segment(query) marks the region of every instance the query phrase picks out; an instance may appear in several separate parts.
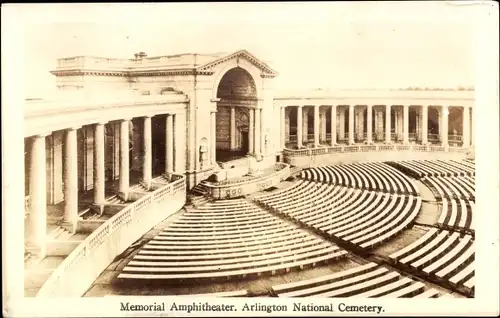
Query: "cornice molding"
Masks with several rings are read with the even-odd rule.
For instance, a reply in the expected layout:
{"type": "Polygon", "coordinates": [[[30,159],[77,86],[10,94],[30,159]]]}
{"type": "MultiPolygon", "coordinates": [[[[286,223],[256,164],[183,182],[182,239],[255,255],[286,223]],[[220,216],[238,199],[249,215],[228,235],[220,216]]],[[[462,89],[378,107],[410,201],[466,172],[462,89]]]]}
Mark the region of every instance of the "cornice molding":
{"type": "Polygon", "coordinates": [[[188,69],[166,70],[137,71],[102,71],[86,70],[77,69],[73,70],[58,70],[50,71],[51,74],[58,76],[104,76],[127,77],[156,76],[181,75],[207,75],[209,76],[215,73],[212,71],[199,71],[195,69],[188,69]]]}
{"type": "Polygon", "coordinates": [[[202,71],[210,70],[216,66],[224,63],[230,60],[235,59],[239,59],[241,56],[259,68],[264,72],[260,77],[272,78],[277,76],[277,72],[273,70],[268,66],[262,62],[245,50],[241,50],[234,53],[223,57],[216,60],[208,63],[197,68],[197,70],[202,71]]]}

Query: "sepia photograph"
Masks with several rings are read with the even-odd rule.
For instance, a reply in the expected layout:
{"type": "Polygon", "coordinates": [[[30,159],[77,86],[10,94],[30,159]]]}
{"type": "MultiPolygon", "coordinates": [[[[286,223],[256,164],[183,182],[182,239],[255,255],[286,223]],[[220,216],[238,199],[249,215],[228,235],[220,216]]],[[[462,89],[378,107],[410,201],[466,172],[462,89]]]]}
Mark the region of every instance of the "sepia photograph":
{"type": "Polygon", "coordinates": [[[12,5],[2,6],[2,93],[2,175],[3,314],[7,317],[172,316],[305,316],[414,314],[495,315],[499,314],[498,207],[498,3],[491,1],[367,2],[337,2],[68,4],[12,5]]]}

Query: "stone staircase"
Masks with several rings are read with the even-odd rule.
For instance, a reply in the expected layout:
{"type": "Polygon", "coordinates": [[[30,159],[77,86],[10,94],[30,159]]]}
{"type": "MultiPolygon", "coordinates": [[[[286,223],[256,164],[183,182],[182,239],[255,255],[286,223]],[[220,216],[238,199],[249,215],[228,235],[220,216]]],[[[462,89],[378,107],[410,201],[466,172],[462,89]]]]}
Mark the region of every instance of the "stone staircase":
{"type": "Polygon", "coordinates": [[[147,188],[141,183],[134,185],[130,188],[130,191],[135,192],[141,193],[148,192],[149,192],[147,188]]]}
{"type": "Polygon", "coordinates": [[[188,199],[191,204],[195,207],[196,207],[205,203],[210,202],[210,198],[208,196],[208,192],[204,185],[200,183],[201,184],[199,184],[192,188],[188,194],[188,199]]]}
{"type": "Polygon", "coordinates": [[[42,259],[37,258],[35,255],[29,252],[25,252],[25,270],[24,274],[25,282],[25,297],[34,297],[38,291],[53,272],[74,249],[90,234],[75,234],[60,226],[57,226],[47,234],[47,256],[42,259]]]}
{"type": "Polygon", "coordinates": [[[118,204],[126,204],[126,201],[123,200],[116,195],[115,195],[108,198],[107,197],[106,204],[113,204],[111,205],[118,204]]]}

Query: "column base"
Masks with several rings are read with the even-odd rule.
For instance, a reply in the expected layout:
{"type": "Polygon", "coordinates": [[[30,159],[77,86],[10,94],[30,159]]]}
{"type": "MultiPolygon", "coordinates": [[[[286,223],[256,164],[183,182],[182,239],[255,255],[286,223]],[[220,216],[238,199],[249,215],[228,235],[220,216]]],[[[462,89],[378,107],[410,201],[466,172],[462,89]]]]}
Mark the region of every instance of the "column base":
{"type": "Polygon", "coordinates": [[[78,220],[74,221],[64,221],[59,225],[64,228],[70,232],[72,233],[76,233],[77,228],[78,220]]]}
{"type": "Polygon", "coordinates": [[[127,202],[129,198],[129,194],[130,193],[121,191],[117,193],[117,196],[122,200],[126,202],[127,202]]]}
{"type": "Polygon", "coordinates": [[[100,215],[103,215],[104,207],[104,203],[95,203],[91,205],[90,208],[91,211],[100,215]]]}
{"type": "Polygon", "coordinates": [[[146,181],[142,180],[141,182],[140,180],[140,184],[145,188],[146,188],[147,191],[150,191],[152,186],[151,185],[151,181],[146,181]]]}
{"type": "Polygon", "coordinates": [[[174,173],[172,172],[165,172],[161,174],[163,175],[162,176],[170,182],[172,174],[174,173]]]}
{"type": "Polygon", "coordinates": [[[47,250],[46,245],[42,246],[40,244],[30,243],[29,242],[25,244],[25,250],[30,253],[36,257],[37,261],[40,261],[44,259],[47,255],[47,250]]]}

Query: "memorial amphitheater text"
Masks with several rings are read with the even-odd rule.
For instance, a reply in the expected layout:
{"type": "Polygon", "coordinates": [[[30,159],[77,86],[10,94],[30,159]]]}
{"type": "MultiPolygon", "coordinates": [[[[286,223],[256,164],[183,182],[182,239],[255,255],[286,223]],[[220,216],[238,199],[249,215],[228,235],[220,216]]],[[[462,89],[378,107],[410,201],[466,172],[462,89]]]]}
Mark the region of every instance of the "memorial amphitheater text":
{"type": "MultiPolygon", "coordinates": [[[[53,72],[59,93],[51,99],[31,98],[24,103],[24,202],[16,202],[20,213],[14,216],[24,225],[24,239],[10,241],[16,248],[10,262],[24,269],[24,297],[86,297],[116,295],[176,295],[230,297],[370,297],[409,298],[474,297],[475,185],[475,98],[473,90],[344,90],[278,91],[272,86],[278,71],[246,50],[231,53],[174,55],[149,57],[143,51],[130,59],[84,56],[60,58],[53,72]]],[[[325,307],[297,301],[290,305],[296,311],[382,312],[381,306],[354,306],[345,302],[325,307]]],[[[152,310],[167,310],[172,305],[158,302],[152,310]]],[[[254,309],[249,302],[247,310],[269,312],[267,305],[254,309]]],[[[124,302],[121,308],[129,312],[138,305],[124,302]]]]}

